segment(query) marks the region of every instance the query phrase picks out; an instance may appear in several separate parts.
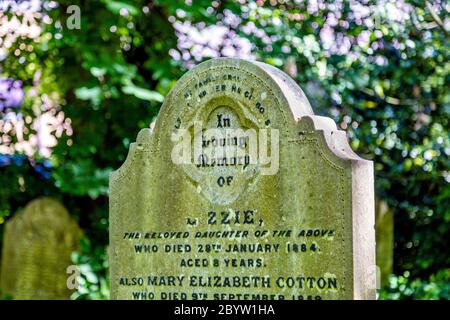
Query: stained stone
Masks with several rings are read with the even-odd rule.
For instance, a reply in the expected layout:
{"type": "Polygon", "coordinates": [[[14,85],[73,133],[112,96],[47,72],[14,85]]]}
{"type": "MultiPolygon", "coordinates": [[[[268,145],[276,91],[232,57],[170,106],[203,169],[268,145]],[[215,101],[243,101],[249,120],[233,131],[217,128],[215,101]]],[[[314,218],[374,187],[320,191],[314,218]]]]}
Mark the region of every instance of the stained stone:
{"type": "Polygon", "coordinates": [[[276,299],[375,299],[375,255],[373,163],[358,157],[350,148],[345,132],[339,130],[331,119],[315,115],[301,88],[283,72],[263,63],[225,58],[209,60],[195,67],[181,78],[166,98],[153,129],[142,129],[131,146],[126,161],[110,177],[110,267],[112,299],[238,299],[253,300],[276,299]]]}
{"type": "Polygon", "coordinates": [[[0,285],[3,294],[14,299],[57,300],[69,299],[72,292],[67,286],[67,280],[69,276],[66,271],[68,266],[72,264],[71,259],[71,254],[77,247],[81,232],[76,222],[72,219],[64,206],[54,199],[45,197],[33,200],[22,210],[14,215],[10,220],[6,222],[3,243],[0,285]]]}
{"type": "Polygon", "coordinates": [[[394,235],[394,216],[392,210],[384,200],[376,199],[376,215],[375,219],[376,223],[376,263],[379,268],[380,274],[380,283],[382,287],[388,284],[389,277],[393,272],[394,235]]]}

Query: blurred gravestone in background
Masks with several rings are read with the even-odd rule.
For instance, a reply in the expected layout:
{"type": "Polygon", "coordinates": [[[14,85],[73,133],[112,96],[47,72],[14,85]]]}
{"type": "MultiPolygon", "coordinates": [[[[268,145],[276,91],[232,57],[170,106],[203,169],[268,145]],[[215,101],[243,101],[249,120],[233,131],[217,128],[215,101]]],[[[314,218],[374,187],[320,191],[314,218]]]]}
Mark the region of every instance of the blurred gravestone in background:
{"type": "Polygon", "coordinates": [[[376,259],[377,265],[380,269],[380,275],[381,285],[384,286],[388,284],[388,278],[393,272],[394,234],[394,217],[393,212],[386,202],[377,198],[376,201],[375,217],[376,225],[376,259]]]}
{"type": "Polygon", "coordinates": [[[301,88],[282,71],[263,63],[224,58],[210,60],[198,65],[181,78],[166,98],[153,130],[141,130],[124,164],[110,176],[110,233],[111,299],[215,299],[225,300],[306,299],[375,299],[375,256],[373,163],[359,158],[351,149],[345,132],[338,129],[332,119],[315,115],[301,88]]]}
{"type": "Polygon", "coordinates": [[[3,244],[0,286],[2,293],[6,298],[10,297],[14,299],[69,299],[72,292],[67,286],[67,279],[70,275],[66,271],[68,266],[72,264],[71,259],[71,253],[76,249],[81,235],[81,231],[77,224],[70,216],[66,208],[56,200],[49,198],[39,198],[32,201],[22,210],[6,223],[3,244]]]}

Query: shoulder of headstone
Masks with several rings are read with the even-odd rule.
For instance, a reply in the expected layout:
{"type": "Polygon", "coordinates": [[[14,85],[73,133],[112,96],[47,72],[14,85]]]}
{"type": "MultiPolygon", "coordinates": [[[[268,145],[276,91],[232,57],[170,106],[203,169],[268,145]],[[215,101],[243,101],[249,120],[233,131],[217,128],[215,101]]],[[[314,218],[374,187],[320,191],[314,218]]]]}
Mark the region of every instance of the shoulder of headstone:
{"type": "Polygon", "coordinates": [[[147,148],[152,142],[152,136],[153,128],[144,128],[139,131],[135,142],[131,143],[129,149],[127,156],[125,160],[119,168],[114,171],[110,172],[110,181],[123,177],[130,166],[132,162],[137,149],[143,149],[145,145],[147,148]]]}
{"type": "Polygon", "coordinates": [[[299,134],[316,131],[320,132],[330,152],[342,160],[357,162],[363,164],[372,164],[372,161],[364,159],[359,156],[351,149],[346,132],[342,130],[339,130],[333,119],[327,117],[314,115],[305,115],[298,120],[297,125],[299,134]]]}

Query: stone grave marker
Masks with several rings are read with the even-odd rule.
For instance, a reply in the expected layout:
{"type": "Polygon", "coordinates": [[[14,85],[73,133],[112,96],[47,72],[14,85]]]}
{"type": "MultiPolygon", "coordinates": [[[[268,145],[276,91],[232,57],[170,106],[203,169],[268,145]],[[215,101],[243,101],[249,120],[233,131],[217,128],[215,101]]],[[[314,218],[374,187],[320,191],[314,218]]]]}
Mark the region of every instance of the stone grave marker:
{"type": "Polygon", "coordinates": [[[6,222],[3,242],[0,287],[4,295],[13,299],[54,300],[69,299],[72,291],[68,289],[67,282],[68,277],[67,268],[71,263],[71,253],[76,250],[81,232],[76,222],[72,219],[64,206],[59,202],[51,198],[44,197],[33,200],[22,210],[6,222]]]}
{"type": "Polygon", "coordinates": [[[209,60],[195,67],[180,79],[166,98],[153,129],[141,129],[123,165],[110,175],[110,267],[112,299],[210,299],[220,300],[311,299],[375,299],[375,284],[374,184],[372,162],[361,159],[350,149],[345,132],[339,130],[331,119],[315,115],[306,97],[298,85],[283,72],[266,64],[235,59],[225,58],[209,60]]]}

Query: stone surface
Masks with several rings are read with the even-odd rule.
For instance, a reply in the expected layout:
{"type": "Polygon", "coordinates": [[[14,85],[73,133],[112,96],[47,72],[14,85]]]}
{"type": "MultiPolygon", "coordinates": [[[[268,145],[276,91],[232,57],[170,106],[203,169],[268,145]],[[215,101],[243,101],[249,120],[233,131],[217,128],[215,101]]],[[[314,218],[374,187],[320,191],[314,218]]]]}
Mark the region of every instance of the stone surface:
{"type": "Polygon", "coordinates": [[[376,215],[375,219],[376,223],[376,262],[380,272],[380,283],[382,287],[388,284],[389,277],[393,272],[394,246],[394,215],[392,210],[384,200],[376,199],[376,215]]]}
{"type": "Polygon", "coordinates": [[[14,299],[58,300],[69,299],[72,292],[67,288],[67,267],[72,264],[71,259],[71,254],[77,247],[81,232],[77,224],[69,215],[68,211],[56,200],[49,198],[39,198],[32,201],[21,211],[15,214],[13,218],[6,222],[3,242],[0,284],[3,294],[14,299]]]}
{"type": "Polygon", "coordinates": [[[375,259],[373,162],[361,159],[350,149],[345,132],[338,130],[331,119],[314,115],[308,100],[298,85],[282,71],[262,63],[227,58],[211,60],[197,66],[182,77],[166,98],[153,131],[145,128],[139,132],[136,142],[131,145],[126,162],[110,176],[110,231],[111,299],[371,299],[375,298],[375,259]]]}

